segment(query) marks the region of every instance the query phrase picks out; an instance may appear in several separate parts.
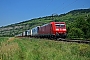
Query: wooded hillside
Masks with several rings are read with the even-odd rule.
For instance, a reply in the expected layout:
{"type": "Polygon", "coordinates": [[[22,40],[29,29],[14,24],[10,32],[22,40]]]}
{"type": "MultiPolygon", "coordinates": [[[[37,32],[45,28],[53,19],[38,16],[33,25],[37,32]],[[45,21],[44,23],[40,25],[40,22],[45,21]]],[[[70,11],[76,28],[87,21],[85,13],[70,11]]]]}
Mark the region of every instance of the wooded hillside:
{"type": "Polygon", "coordinates": [[[6,26],[0,27],[0,36],[14,36],[26,30],[30,29],[34,27],[43,25],[44,24],[48,23],[52,21],[61,22],[66,22],[67,28],[67,37],[70,38],[90,38],[90,32],[89,34],[90,30],[90,9],[76,9],[78,10],[73,10],[67,13],[62,14],[58,15],[57,13],[57,15],[53,15],[49,16],[36,18],[29,20],[18,23],[13,24],[6,26]]]}

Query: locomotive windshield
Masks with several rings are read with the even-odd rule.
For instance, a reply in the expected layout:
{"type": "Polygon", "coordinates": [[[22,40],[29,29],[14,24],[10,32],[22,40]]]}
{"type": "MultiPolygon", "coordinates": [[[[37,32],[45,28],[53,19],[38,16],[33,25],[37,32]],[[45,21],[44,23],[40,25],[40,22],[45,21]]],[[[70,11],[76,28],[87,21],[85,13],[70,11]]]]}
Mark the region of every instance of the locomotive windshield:
{"type": "Polygon", "coordinates": [[[65,26],[65,24],[56,24],[56,28],[64,28],[65,26]]]}

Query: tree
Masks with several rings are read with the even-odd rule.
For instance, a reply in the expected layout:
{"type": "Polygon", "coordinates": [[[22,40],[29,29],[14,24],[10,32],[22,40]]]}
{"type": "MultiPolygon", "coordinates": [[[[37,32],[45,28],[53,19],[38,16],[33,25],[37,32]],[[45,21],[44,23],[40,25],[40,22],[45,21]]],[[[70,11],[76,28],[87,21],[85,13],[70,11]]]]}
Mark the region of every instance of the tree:
{"type": "Polygon", "coordinates": [[[82,38],[84,35],[83,31],[81,29],[73,27],[73,29],[72,27],[68,33],[68,37],[71,38],[82,38]]]}
{"type": "Polygon", "coordinates": [[[86,19],[85,17],[78,17],[74,22],[69,25],[67,29],[68,29],[68,37],[71,38],[81,38],[82,37],[88,39],[86,38],[90,38],[90,32],[89,34],[90,30],[90,17],[86,19]],[[79,37],[79,35],[80,35],[80,36],[79,37]]]}

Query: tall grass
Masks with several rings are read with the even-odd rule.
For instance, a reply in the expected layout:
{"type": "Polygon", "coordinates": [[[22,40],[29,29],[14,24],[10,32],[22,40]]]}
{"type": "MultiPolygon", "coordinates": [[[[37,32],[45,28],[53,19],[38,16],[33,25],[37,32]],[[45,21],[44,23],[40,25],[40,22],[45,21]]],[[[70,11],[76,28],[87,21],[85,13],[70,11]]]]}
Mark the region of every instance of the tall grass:
{"type": "Polygon", "coordinates": [[[2,38],[7,40],[4,41],[3,40],[3,44],[0,45],[0,59],[3,60],[90,60],[90,45],[88,44],[81,44],[75,43],[65,42],[55,41],[42,39],[28,38],[15,38],[11,40],[9,38],[8,39],[6,38],[2,38]],[[5,44],[7,45],[2,45],[5,44]],[[9,39],[9,42],[8,40],[9,39]]]}

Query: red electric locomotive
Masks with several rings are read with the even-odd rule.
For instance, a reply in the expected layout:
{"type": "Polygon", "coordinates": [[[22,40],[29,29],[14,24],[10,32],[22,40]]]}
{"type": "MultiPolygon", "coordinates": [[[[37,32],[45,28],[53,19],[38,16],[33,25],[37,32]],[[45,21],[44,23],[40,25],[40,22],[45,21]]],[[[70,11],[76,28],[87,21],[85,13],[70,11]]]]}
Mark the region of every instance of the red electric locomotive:
{"type": "Polygon", "coordinates": [[[43,37],[54,38],[66,38],[66,33],[67,29],[66,31],[66,26],[65,22],[51,22],[48,24],[46,24],[40,27],[39,26],[38,35],[39,37],[43,37]]]}

